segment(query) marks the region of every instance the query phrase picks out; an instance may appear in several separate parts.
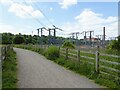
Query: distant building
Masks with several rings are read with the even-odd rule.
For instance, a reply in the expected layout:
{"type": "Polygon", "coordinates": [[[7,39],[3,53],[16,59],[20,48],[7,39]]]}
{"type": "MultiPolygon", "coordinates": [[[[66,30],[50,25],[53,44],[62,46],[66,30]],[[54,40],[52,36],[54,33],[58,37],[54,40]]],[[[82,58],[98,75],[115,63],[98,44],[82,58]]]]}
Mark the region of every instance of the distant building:
{"type": "MultiPolygon", "coordinates": [[[[91,40],[92,42],[96,42],[101,39],[95,38],[91,38],[91,40]]],[[[80,40],[84,41],[88,41],[89,43],[90,39],[90,38],[85,38],[80,40]]]]}
{"type": "MultiPolygon", "coordinates": [[[[91,38],[92,43],[93,42],[96,42],[101,39],[95,38],[91,38]]],[[[86,38],[83,40],[90,41],[90,38],[86,38]]]]}

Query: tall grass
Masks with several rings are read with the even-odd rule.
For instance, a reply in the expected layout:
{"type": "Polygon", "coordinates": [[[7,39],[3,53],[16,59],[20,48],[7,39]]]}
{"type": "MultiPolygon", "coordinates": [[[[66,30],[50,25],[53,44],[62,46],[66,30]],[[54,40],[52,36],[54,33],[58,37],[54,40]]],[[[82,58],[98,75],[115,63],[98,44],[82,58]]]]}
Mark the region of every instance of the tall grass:
{"type": "Polygon", "coordinates": [[[45,51],[45,55],[48,59],[52,60],[56,60],[55,59],[59,58],[59,49],[55,46],[51,46],[45,51]]]}

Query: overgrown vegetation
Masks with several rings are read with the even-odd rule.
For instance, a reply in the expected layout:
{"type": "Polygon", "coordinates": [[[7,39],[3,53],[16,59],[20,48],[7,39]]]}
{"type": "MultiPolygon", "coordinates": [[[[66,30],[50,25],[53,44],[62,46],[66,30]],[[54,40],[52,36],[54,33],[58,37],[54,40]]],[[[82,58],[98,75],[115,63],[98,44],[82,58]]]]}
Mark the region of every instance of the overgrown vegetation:
{"type": "Polygon", "coordinates": [[[119,39],[117,40],[113,40],[107,47],[107,49],[111,50],[115,50],[120,51],[120,36],[116,37],[119,39]]]}
{"type": "Polygon", "coordinates": [[[48,59],[52,60],[56,60],[55,59],[59,58],[59,49],[55,46],[51,46],[45,51],[45,55],[48,59]]]}
{"type": "Polygon", "coordinates": [[[71,42],[67,41],[65,41],[62,46],[62,48],[64,48],[75,49],[75,47],[71,42]]]}
{"type": "Polygon", "coordinates": [[[4,61],[2,61],[2,86],[3,90],[5,88],[17,88],[17,80],[18,82],[17,77],[17,66],[16,53],[11,49],[9,49],[6,54],[6,57],[4,61]]]}
{"type": "Polygon", "coordinates": [[[39,47],[40,46],[27,45],[16,45],[13,47],[20,48],[30,50],[31,50],[43,55],[45,54],[45,50],[39,47]]]}
{"type": "Polygon", "coordinates": [[[93,67],[88,64],[86,63],[88,62],[84,62],[78,63],[77,61],[71,60],[66,60],[63,58],[59,58],[55,60],[56,64],[57,62],[58,64],[63,66],[67,68],[68,69],[73,70],[73,71],[78,73],[82,75],[86,75],[87,77],[91,77],[91,74],[94,68],[95,67],[93,67]]]}

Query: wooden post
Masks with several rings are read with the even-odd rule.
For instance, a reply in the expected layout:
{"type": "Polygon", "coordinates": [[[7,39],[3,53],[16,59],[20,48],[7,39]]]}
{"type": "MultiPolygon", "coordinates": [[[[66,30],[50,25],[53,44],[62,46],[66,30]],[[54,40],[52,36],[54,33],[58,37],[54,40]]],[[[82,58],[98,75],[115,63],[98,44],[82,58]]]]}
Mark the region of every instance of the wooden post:
{"type": "Polygon", "coordinates": [[[5,46],[5,56],[7,52],[7,46],[5,46]]]}
{"type": "Polygon", "coordinates": [[[13,45],[10,45],[10,49],[13,50],[13,45]]]}
{"type": "Polygon", "coordinates": [[[4,49],[5,48],[1,47],[1,61],[3,61],[3,59],[4,49]]]}
{"type": "Polygon", "coordinates": [[[105,48],[105,27],[103,27],[103,48],[105,48]]]}
{"type": "Polygon", "coordinates": [[[6,60],[6,55],[8,50],[8,46],[5,46],[5,55],[4,56],[6,60]]]}
{"type": "Polygon", "coordinates": [[[65,60],[69,59],[68,58],[68,48],[66,48],[66,55],[65,60]]]}
{"type": "Polygon", "coordinates": [[[80,50],[78,50],[77,56],[79,63],[80,61],[80,50]]]}
{"type": "Polygon", "coordinates": [[[58,47],[59,51],[59,58],[60,56],[60,46],[58,47]]]}
{"type": "Polygon", "coordinates": [[[96,52],[96,63],[95,64],[96,72],[99,73],[99,47],[98,45],[98,50],[96,52]]]}

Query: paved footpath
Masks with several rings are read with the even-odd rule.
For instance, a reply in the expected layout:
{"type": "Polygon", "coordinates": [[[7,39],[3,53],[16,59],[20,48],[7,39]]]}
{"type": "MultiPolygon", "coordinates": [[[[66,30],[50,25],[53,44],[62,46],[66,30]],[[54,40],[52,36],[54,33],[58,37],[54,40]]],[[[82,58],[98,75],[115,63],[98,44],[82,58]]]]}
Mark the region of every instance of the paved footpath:
{"type": "Polygon", "coordinates": [[[21,88],[100,88],[102,87],[96,84],[92,81],[83,76],[81,76],[71,71],[66,69],[63,67],[58,65],[51,61],[46,59],[46,58],[41,55],[36,53],[36,52],[29,51],[27,50],[14,48],[17,54],[18,64],[18,79],[19,79],[18,83],[18,87],[21,88]]]}

